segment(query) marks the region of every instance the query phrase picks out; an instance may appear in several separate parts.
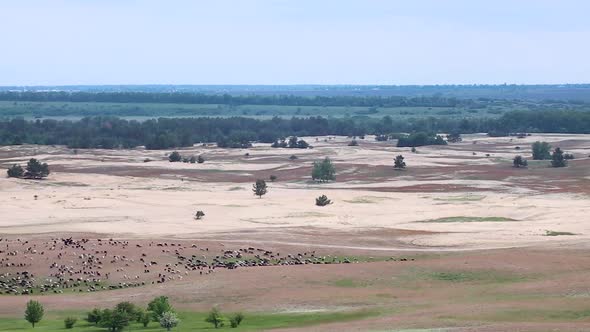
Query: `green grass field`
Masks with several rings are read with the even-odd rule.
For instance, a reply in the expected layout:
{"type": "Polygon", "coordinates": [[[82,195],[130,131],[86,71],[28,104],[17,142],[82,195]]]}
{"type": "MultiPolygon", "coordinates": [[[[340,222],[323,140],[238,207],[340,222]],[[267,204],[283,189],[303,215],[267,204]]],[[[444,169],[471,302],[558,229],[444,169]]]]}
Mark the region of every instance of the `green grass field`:
{"type": "MultiPolygon", "coordinates": [[[[245,319],[239,327],[234,329],[230,327],[227,318],[224,327],[215,330],[212,325],[204,321],[206,313],[198,312],[179,312],[180,324],[171,331],[257,331],[276,328],[303,327],[334,322],[343,322],[363,319],[379,315],[378,311],[354,311],[352,312],[326,312],[262,314],[258,313],[245,313],[245,319]]],[[[62,312],[48,315],[33,328],[24,318],[0,318],[0,331],[42,331],[46,332],[65,331],[104,332],[108,329],[92,325],[83,320],[84,313],[62,312]],[[73,329],[65,329],[63,319],[68,316],[77,317],[78,321],[73,329]]],[[[140,323],[133,323],[123,331],[165,331],[157,322],[151,322],[146,329],[140,323]]]]}

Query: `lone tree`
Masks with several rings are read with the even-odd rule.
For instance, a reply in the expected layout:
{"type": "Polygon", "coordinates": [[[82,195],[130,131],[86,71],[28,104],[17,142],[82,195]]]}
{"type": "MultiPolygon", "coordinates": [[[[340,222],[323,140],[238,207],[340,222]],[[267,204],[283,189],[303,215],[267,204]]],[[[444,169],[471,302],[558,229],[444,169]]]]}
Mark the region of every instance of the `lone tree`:
{"type": "Polygon", "coordinates": [[[148,311],[152,312],[152,314],[154,321],[158,322],[163,314],[164,312],[168,312],[173,311],[173,309],[169,302],[167,297],[165,296],[160,296],[155,298],[150,302],[148,304],[148,311]]]}
{"type": "Polygon", "coordinates": [[[267,186],[265,181],[259,178],[253,186],[253,189],[252,189],[255,195],[259,196],[259,198],[260,198],[267,193],[267,186]]]}
{"type": "Polygon", "coordinates": [[[406,162],[405,164],[404,157],[401,155],[399,155],[395,157],[394,162],[394,168],[397,169],[404,169],[406,166],[406,162]]]}
{"type": "Polygon", "coordinates": [[[49,168],[47,163],[42,163],[37,160],[38,159],[32,158],[31,158],[27,164],[25,174],[24,172],[24,177],[30,179],[41,179],[46,177],[50,174],[49,168]]]}
{"type": "Polygon", "coordinates": [[[19,165],[16,164],[7,170],[7,176],[10,177],[19,178],[23,177],[24,173],[24,169],[19,165]]]}
{"type": "Polygon", "coordinates": [[[517,168],[526,167],[528,166],[528,163],[526,159],[519,155],[518,155],[514,157],[513,162],[513,166],[517,168]]]}
{"type": "Polygon", "coordinates": [[[533,159],[536,160],[543,160],[550,159],[551,157],[550,151],[551,147],[547,142],[543,142],[537,141],[532,144],[532,151],[533,159]]]}
{"type": "Polygon", "coordinates": [[[218,309],[214,307],[210,311],[205,319],[205,322],[213,324],[216,329],[223,326],[223,318],[221,313],[218,309]]]}
{"type": "Polygon", "coordinates": [[[199,210],[198,210],[195,215],[195,219],[198,220],[202,219],[205,215],[203,211],[199,210]]]}
{"type": "Polygon", "coordinates": [[[554,150],[554,151],[551,157],[551,163],[552,167],[565,167],[567,164],[567,160],[565,159],[563,151],[558,147],[554,150]]]}
{"type": "Polygon", "coordinates": [[[327,157],[321,161],[315,161],[313,165],[312,174],[312,179],[316,181],[323,182],[327,182],[335,179],[335,175],[336,171],[329,157],[327,157]]]}
{"type": "Polygon", "coordinates": [[[177,326],[180,321],[175,313],[171,312],[168,311],[163,313],[160,319],[160,326],[164,328],[169,332],[172,328],[177,326]]]}
{"type": "Polygon", "coordinates": [[[325,195],[322,195],[317,198],[316,199],[316,205],[319,206],[324,206],[332,204],[332,201],[328,199],[329,198],[325,195]]]}
{"type": "Polygon", "coordinates": [[[25,319],[30,323],[31,323],[33,328],[34,328],[36,323],[40,322],[43,317],[44,313],[44,310],[43,305],[38,302],[38,301],[31,300],[26,304],[25,315],[25,319]]]}
{"type": "Polygon", "coordinates": [[[175,151],[168,156],[169,161],[172,162],[180,162],[182,159],[182,157],[179,152],[175,151]]]}

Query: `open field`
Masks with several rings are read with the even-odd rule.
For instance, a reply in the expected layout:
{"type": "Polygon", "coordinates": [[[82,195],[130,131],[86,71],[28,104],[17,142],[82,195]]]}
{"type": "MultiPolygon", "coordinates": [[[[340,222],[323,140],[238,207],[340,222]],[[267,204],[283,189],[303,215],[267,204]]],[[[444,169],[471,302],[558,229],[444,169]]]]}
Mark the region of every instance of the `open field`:
{"type": "MultiPolygon", "coordinates": [[[[590,329],[589,293],[590,259],[586,254],[590,237],[590,135],[541,134],[521,138],[490,138],[484,135],[464,135],[462,143],[417,148],[417,152],[395,147],[395,141],[377,142],[369,135],[354,148],[346,137],[305,137],[315,149],[273,149],[262,143],[248,149],[219,149],[210,145],[179,149],[181,155],[204,155],[204,164],[169,163],[166,156],[172,151],[126,150],[72,150],[59,146],[0,146],[0,169],[35,157],[49,164],[52,172],[44,181],[0,178],[0,273],[0,284],[24,271],[33,275],[33,294],[17,295],[5,288],[0,298],[0,330],[27,330],[22,315],[25,302],[34,297],[47,306],[46,330],[61,330],[63,317],[127,300],[143,305],[155,296],[168,295],[183,319],[178,331],[207,328],[201,317],[214,305],[227,312],[244,311],[247,317],[241,329],[299,331],[438,329],[453,331],[577,331],[590,329]],[[540,139],[577,156],[566,168],[551,168],[548,161],[530,161],[527,169],[512,168],[512,158],[518,154],[530,158],[530,144],[540,139]],[[320,184],[310,181],[312,162],[330,156],[338,172],[336,182],[320,184]],[[251,193],[255,179],[268,179],[271,174],[278,178],[260,200],[251,193]],[[393,157],[403,153],[408,169],[393,170],[393,157]],[[335,203],[325,207],[314,206],[314,199],[324,193],[335,203]],[[198,209],[206,213],[202,221],[192,218],[198,209]]],[[[80,322],[80,331],[99,331],[80,322]]],[[[19,294],[26,288],[10,285],[19,294]]]]}

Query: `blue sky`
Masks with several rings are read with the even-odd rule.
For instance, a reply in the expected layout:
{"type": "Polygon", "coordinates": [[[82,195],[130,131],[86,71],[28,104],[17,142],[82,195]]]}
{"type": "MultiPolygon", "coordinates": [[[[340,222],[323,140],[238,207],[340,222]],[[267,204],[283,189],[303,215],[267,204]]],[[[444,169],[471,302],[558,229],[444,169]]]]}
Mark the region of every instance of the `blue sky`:
{"type": "Polygon", "coordinates": [[[20,0],[0,0],[0,26],[3,46],[0,50],[0,85],[127,84],[425,84],[522,83],[589,83],[590,78],[590,0],[556,0],[388,0],[213,0],[209,1],[189,0],[51,0],[42,1],[20,0]]]}

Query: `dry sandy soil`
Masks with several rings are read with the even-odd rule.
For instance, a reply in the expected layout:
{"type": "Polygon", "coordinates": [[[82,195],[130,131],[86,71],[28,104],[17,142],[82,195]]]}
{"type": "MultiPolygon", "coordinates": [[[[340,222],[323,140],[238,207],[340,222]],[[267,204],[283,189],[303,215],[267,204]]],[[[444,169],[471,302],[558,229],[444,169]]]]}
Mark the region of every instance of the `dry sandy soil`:
{"type": "MultiPolygon", "coordinates": [[[[419,147],[416,152],[368,137],[356,147],[347,146],[348,138],[305,137],[315,149],[274,149],[262,144],[249,149],[219,149],[209,146],[180,149],[181,155],[204,155],[205,164],[169,163],[166,156],[171,151],[121,150],[72,150],[62,147],[28,146],[0,147],[0,169],[35,157],[51,165],[51,176],[41,181],[0,178],[0,270],[0,274],[29,270],[39,281],[51,275],[49,265],[55,261],[78,268],[84,266],[84,254],[96,253],[100,241],[126,241],[126,247],[113,245],[101,263],[101,286],[136,280],[150,285],[107,291],[40,295],[50,308],[78,308],[81,304],[108,306],[126,297],[141,302],[160,294],[170,295],[180,308],[206,310],[213,305],[248,311],[322,311],[372,309],[382,312],[378,317],[345,324],[322,325],[304,330],[385,330],[389,328],[448,328],[459,331],[485,331],[590,330],[590,313],[586,312],[589,294],[590,260],[585,252],[590,236],[590,135],[537,135],[519,139],[467,135],[461,143],[444,146],[419,147]],[[282,257],[314,252],[315,257],[349,257],[352,263],[245,267],[232,270],[221,268],[202,274],[179,265],[164,283],[157,283],[159,273],[165,273],[166,264],[179,263],[175,249],[210,261],[223,253],[249,247],[282,253],[282,257]],[[530,156],[530,144],[537,140],[545,140],[577,156],[566,168],[551,168],[548,161],[530,161],[528,169],[511,168],[514,155],[530,156]],[[325,184],[313,183],[310,178],[312,162],[328,156],[336,163],[337,181],[325,184]],[[278,180],[269,184],[268,194],[259,199],[252,194],[252,183],[259,178],[266,179],[275,174],[278,180]],[[71,236],[74,240],[89,239],[84,250],[67,246],[50,251],[51,243],[71,236]],[[408,168],[402,171],[392,169],[394,155],[404,154],[408,168]],[[335,203],[325,207],[314,206],[314,199],[324,193],[335,203]],[[159,263],[146,274],[142,256],[159,263]],[[547,231],[568,232],[574,235],[545,236],[547,231]],[[192,218],[197,209],[207,214],[201,221],[192,218]],[[7,266],[7,263],[26,262],[26,266],[7,266]],[[110,263],[115,255],[126,259],[110,263]],[[163,248],[158,243],[179,246],[163,248]]],[[[0,314],[16,316],[29,296],[1,295],[0,314]]]]}

